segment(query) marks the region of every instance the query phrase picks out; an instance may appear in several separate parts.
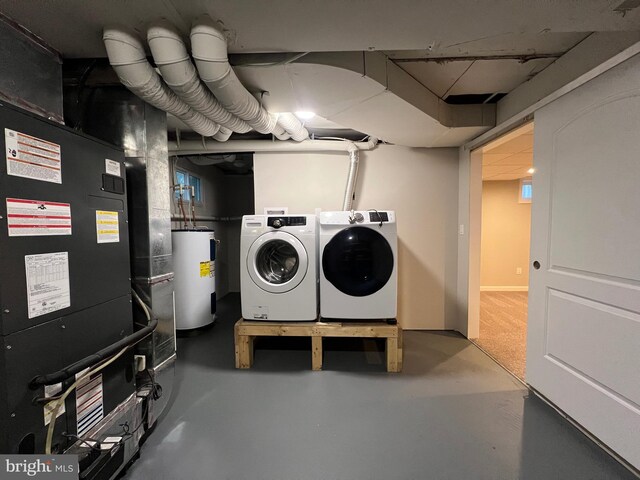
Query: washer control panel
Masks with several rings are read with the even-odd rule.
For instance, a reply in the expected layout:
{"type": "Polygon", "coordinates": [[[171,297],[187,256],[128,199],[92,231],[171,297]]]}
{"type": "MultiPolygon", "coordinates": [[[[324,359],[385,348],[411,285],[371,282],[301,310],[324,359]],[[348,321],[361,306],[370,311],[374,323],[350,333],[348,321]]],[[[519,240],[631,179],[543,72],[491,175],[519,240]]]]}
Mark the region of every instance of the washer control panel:
{"type": "Polygon", "coordinates": [[[267,226],[275,228],[287,227],[304,226],[307,224],[307,218],[303,216],[279,216],[275,217],[267,217],[267,226]]]}

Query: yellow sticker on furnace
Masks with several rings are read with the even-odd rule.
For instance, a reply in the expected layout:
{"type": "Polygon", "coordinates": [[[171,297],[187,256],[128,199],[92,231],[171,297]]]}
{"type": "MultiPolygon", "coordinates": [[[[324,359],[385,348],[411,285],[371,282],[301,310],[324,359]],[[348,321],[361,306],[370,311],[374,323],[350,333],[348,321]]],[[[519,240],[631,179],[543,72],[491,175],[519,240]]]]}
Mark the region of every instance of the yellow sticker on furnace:
{"type": "Polygon", "coordinates": [[[201,278],[208,277],[213,277],[214,273],[214,263],[211,261],[206,261],[204,262],[200,262],[200,276],[201,278]]]}
{"type": "Polygon", "coordinates": [[[119,216],[118,212],[110,211],[104,211],[96,210],[96,221],[97,243],[115,243],[119,242],[119,216]]]}

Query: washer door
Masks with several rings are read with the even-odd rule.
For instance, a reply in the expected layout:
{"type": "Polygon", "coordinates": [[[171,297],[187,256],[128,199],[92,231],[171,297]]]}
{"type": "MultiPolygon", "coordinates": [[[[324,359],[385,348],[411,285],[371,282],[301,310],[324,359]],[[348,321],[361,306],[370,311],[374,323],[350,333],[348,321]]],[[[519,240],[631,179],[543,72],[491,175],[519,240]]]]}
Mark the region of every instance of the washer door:
{"type": "Polygon", "coordinates": [[[328,243],[323,250],[322,261],[323,272],[327,280],[336,288],[347,295],[360,297],[370,295],[380,290],[389,280],[393,272],[394,260],[392,249],[386,239],[374,229],[356,226],[347,228],[337,233],[328,243]]]}
{"type": "Polygon", "coordinates": [[[265,233],[257,239],[250,247],[247,257],[247,267],[250,275],[255,284],[264,290],[271,293],[283,293],[291,290],[300,284],[306,275],[308,262],[307,253],[303,245],[295,236],[283,231],[265,233]]]}

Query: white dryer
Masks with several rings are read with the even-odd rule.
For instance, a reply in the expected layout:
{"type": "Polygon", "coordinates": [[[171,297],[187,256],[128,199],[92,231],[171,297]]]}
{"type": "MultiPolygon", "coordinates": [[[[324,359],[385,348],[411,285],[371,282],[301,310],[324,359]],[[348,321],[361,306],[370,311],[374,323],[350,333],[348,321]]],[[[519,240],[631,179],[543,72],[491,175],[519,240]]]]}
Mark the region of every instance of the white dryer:
{"type": "Polygon", "coordinates": [[[243,217],[241,233],[241,295],[242,315],[245,320],[291,321],[316,321],[318,316],[317,253],[317,220],[315,215],[254,215],[243,217]]]}
{"type": "Polygon", "coordinates": [[[333,319],[395,319],[397,312],[397,232],[395,211],[355,211],[321,212],[319,218],[319,250],[321,258],[320,291],[320,314],[322,318],[333,319]]]}

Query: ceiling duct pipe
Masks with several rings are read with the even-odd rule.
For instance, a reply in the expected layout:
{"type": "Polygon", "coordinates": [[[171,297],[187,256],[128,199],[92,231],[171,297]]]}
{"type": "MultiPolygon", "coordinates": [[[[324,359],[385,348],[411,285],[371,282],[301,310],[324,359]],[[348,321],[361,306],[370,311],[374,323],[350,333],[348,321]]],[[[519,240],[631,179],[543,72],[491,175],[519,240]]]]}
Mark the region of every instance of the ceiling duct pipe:
{"type": "Polygon", "coordinates": [[[124,29],[116,28],[106,28],[103,32],[103,40],[106,48],[109,61],[123,85],[143,100],[157,108],[174,115],[198,133],[206,137],[213,136],[219,132],[220,126],[191,108],[181,100],[177,96],[163,81],[146,59],[146,54],[142,42],[134,33],[124,29]]]}
{"type": "Polygon", "coordinates": [[[180,35],[172,24],[165,20],[159,20],[152,24],[147,33],[147,39],[155,62],[168,86],[188,105],[213,121],[237,133],[246,133],[251,130],[251,126],[225,109],[212,94],[202,83],[188,53],[187,49],[180,35]]]}
{"type": "Polygon", "coordinates": [[[307,140],[300,142],[286,141],[280,142],[260,140],[234,140],[224,143],[190,140],[177,142],[172,140],[168,142],[169,151],[170,155],[188,155],[234,153],[279,152],[348,152],[351,144],[355,144],[358,149],[364,151],[373,149],[377,143],[377,138],[371,137],[365,142],[353,142],[341,140],[307,140]]]}
{"type": "MultiPolygon", "coordinates": [[[[226,109],[244,120],[258,132],[264,134],[270,133],[282,140],[290,138],[293,131],[300,140],[305,139],[300,131],[301,123],[296,119],[297,125],[290,131],[268,113],[242,84],[228,62],[226,37],[218,29],[211,18],[205,15],[199,18],[195,23],[191,31],[192,54],[200,77],[226,109]]],[[[294,122],[288,118],[284,123],[289,126],[294,122]]]]}
{"type": "Polygon", "coordinates": [[[290,113],[280,113],[277,118],[277,122],[291,137],[295,141],[300,142],[309,139],[309,134],[307,130],[300,121],[294,114],[290,113]]]}

